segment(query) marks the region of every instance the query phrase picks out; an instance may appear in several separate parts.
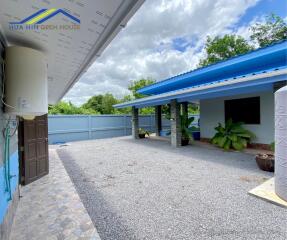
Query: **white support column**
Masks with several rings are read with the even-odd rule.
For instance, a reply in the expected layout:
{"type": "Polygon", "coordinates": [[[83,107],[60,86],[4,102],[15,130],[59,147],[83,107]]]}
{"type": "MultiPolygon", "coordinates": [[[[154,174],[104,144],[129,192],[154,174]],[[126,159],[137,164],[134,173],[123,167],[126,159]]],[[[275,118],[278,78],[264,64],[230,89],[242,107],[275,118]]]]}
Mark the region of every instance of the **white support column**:
{"type": "Polygon", "coordinates": [[[180,118],[180,105],[176,100],[172,100],[170,105],[171,107],[171,145],[175,147],[177,147],[181,146],[181,137],[180,118]]]}
{"type": "Polygon", "coordinates": [[[138,112],[138,108],[137,108],[133,106],[132,109],[132,135],[134,139],[138,139],[139,137],[139,125],[138,112]]]}
{"type": "Polygon", "coordinates": [[[287,85],[279,90],[275,94],[275,191],[278,196],[287,202],[287,85]]]}

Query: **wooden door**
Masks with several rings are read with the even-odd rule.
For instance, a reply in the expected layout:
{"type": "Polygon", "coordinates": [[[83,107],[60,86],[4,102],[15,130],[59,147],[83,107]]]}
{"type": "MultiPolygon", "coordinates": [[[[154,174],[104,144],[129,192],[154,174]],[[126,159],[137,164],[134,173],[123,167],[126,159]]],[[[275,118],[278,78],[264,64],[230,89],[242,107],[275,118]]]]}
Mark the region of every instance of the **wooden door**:
{"type": "Polygon", "coordinates": [[[19,129],[19,134],[23,135],[19,143],[23,144],[21,148],[23,152],[22,153],[22,183],[26,185],[40,178],[45,175],[49,173],[48,148],[48,124],[47,115],[43,115],[35,118],[34,120],[23,120],[20,125],[20,129],[22,127],[22,131],[19,129]]]}

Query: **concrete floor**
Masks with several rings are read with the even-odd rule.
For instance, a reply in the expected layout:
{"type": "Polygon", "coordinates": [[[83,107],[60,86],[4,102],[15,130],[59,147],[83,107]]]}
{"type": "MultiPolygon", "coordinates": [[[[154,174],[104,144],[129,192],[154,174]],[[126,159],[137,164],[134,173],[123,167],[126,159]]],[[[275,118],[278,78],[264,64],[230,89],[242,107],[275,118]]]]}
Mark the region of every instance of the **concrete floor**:
{"type": "Polygon", "coordinates": [[[61,239],[75,240],[79,239],[84,240],[100,240],[100,238],[72,183],[56,153],[55,149],[50,149],[50,174],[28,185],[21,188],[21,196],[12,228],[10,240],[63,240],[61,239]]]}
{"type": "Polygon", "coordinates": [[[247,194],[248,191],[274,175],[259,170],[252,155],[244,153],[230,152],[225,152],[218,149],[199,146],[192,146],[177,148],[172,148],[167,141],[162,141],[149,139],[139,140],[133,140],[129,137],[73,142],[67,146],[57,149],[59,156],[76,187],[80,197],[100,235],[103,240],[154,239],[174,239],[178,240],[203,239],[266,239],[287,240],[287,210],[258,199],[247,194]]]}

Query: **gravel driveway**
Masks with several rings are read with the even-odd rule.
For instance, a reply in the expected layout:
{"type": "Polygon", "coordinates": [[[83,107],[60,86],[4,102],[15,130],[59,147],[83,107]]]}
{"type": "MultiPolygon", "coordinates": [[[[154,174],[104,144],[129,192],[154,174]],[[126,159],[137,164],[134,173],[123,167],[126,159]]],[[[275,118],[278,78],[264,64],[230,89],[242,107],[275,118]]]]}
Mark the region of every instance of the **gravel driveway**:
{"type": "Polygon", "coordinates": [[[102,239],[111,240],[148,239],[146,240],[165,239],[187,240],[194,239],[226,239],[287,240],[287,210],[258,199],[247,194],[248,191],[272,176],[271,174],[258,170],[253,155],[233,152],[224,152],[220,150],[197,146],[191,146],[174,149],[170,146],[168,142],[149,139],[139,140],[133,140],[129,137],[123,137],[90,141],[76,142],[57,149],[58,153],[102,239]]]}

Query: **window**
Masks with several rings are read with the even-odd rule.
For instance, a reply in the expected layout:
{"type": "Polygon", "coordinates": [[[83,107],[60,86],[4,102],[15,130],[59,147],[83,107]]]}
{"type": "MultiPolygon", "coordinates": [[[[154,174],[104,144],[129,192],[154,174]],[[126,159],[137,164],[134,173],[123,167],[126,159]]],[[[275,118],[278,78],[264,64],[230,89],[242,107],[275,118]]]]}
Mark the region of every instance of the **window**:
{"type": "Polygon", "coordinates": [[[242,122],[246,124],[260,124],[260,97],[253,97],[249,98],[237,99],[229,100],[225,100],[225,121],[226,121],[231,118],[234,122],[242,122]]]}

